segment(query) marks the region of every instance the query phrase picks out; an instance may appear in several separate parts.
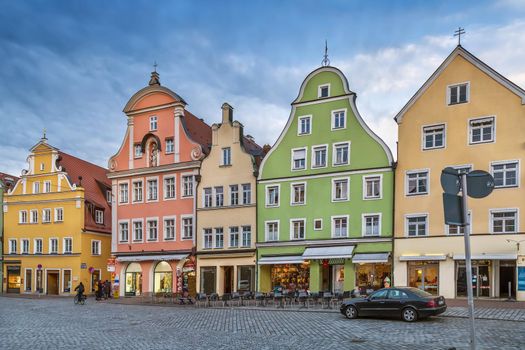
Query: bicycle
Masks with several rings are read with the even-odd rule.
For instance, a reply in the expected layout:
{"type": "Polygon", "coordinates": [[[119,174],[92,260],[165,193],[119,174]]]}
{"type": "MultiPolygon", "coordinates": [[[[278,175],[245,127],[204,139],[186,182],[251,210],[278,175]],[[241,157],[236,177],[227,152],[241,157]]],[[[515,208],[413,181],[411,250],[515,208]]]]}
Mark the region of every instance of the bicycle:
{"type": "Polygon", "coordinates": [[[74,303],[75,305],[79,304],[84,305],[87,298],[87,296],[83,294],[81,298],[80,299],[79,301],[79,295],[77,295],[79,294],[75,295],[74,299],[74,303]]]}

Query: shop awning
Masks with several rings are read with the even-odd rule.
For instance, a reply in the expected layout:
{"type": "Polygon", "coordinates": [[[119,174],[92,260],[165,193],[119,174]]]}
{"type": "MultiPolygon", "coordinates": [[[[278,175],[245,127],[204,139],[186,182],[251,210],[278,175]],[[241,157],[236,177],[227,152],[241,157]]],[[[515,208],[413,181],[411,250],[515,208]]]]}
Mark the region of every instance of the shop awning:
{"type": "Polygon", "coordinates": [[[132,256],[126,256],[118,257],[115,259],[119,262],[130,262],[151,261],[149,260],[156,261],[165,261],[182,260],[188,257],[188,254],[172,254],[170,255],[154,255],[132,256]]]}
{"type": "MultiPolygon", "coordinates": [[[[497,254],[499,253],[492,254],[489,253],[485,254],[472,254],[471,257],[472,260],[516,260],[517,258],[517,254],[509,253],[503,253],[497,254]]],[[[465,260],[465,255],[463,254],[454,254],[453,259],[456,260],[465,260]]]]}
{"type": "Polygon", "coordinates": [[[351,258],[355,246],[333,246],[331,247],[316,247],[306,248],[302,256],[304,260],[305,259],[324,259],[347,258],[351,258]]]}
{"type": "Polygon", "coordinates": [[[354,263],[384,263],[388,262],[389,257],[391,253],[357,253],[353,256],[352,261],[354,263]]]}
{"type": "Polygon", "coordinates": [[[261,265],[285,264],[300,264],[304,262],[304,259],[300,256],[278,256],[266,257],[262,256],[262,257],[258,259],[258,264],[261,265]]]}
{"type": "Polygon", "coordinates": [[[437,255],[403,255],[399,257],[400,262],[401,261],[437,261],[446,260],[447,256],[445,255],[435,254],[437,255]]]}

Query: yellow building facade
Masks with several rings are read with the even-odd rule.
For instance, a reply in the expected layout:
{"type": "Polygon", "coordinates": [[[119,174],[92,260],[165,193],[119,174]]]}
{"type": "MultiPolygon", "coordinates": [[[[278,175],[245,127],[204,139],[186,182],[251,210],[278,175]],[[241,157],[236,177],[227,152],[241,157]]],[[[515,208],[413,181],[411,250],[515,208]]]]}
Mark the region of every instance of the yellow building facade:
{"type": "Polygon", "coordinates": [[[256,199],[255,195],[257,170],[263,150],[249,138],[243,136],[243,126],[237,121],[233,121],[233,108],[225,102],[222,107],[222,123],[212,125],[212,145],[210,153],[202,162],[197,193],[197,291],[206,294],[217,293],[221,295],[225,293],[255,291],[255,275],[256,199]]]}
{"type": "Polygon", "coordinates": [[[396,116],[399,134],[395,197],[394,283],[399,286],[408,285],[450,298],[463,297],[467,295],[463,228],[445,225],[440,174],[445,167],[486,171],[494,175],[496,187],[488,197],[481,199],[468,198],[473,266],[474,297],[506,298],[510,296],[525,300],[525,292],[518,291],[518,268],[525,265],[525,246],[518,250],[520,240],[525,240],[525,234],[520,223],[524,222],[525,188],[521,167],[525,154],[525,91],[498,73],[459,45],[396,116]]]}
{"type": "Polygon", "coordinates": [[[111,242],[111,188],[106,177],[106,170],[102,168],[67,154],[48,144],[45,137],[30,150],[28,158],[29,168],[23,171],[21,177],[4,197],[4,256],[4,291],[11,293],[38,293],[56,295],[64,295],[75,294],[74,289],[81,281],[84,285],[86,294],[92,292],[98,279],[110,280],[110,274],[107,270],[107,260],[110,256],[111,242]]]}

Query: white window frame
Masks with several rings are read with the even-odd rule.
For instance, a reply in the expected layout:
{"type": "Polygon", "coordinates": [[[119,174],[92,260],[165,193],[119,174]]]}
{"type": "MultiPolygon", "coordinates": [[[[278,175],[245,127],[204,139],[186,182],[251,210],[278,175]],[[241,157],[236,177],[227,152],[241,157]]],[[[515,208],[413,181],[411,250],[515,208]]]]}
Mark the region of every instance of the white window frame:
{"type": "Polygon", "coordinates": [[[42,211],[42,223],[51,223],[52,221],[52,216],[51,218],[52,211],[51,213],[51,208],[43,208],[42,211]]]}
{"type": "Polygon", "coordinates": [[[38,237],[33,239],[33,252],[35,255],[39,255],[43,254],[43,238],[38,238],[38,237]],[[40,251],[37,250],[38,244],[37,246],[37,241],[40,241],[40,251]]]}
{"type": "Polygon", "coordinates": [[[31,209],[29,213],[30,217],[29,218],[29,222],[32,224],[37,224],[38,222],[38,209],[31,209]],[[32,214],[35,213],[36,213],[36,220],[33,220],[34,215],[32,214]]]}
{"type": "Polygon", "coordinates": [[[426,196],[430,195],[430,168],[424,168],[426,169],[421,169],[409,170],[405,171],[405,197],[409,197],[426,196]],[[419,173],[425,173],[427,174],[426,179],[426,192],[423,192],[409,193],[409,175],[413,174],[417,174],[419,173]]]}
{"type": "Polygon", "coordinates": [[[181,188],[181,198],[193,198],[195,194],[195,174],[193,173],[183,173],[179,176],[181,176],[180,184],[181,188]],[[191,177],[192,181],[191,182],[191,194],[187,195],[185,191],[185,179],[189,177],[191,177]]]}
{"type": "Polygon", "coordinates": [[[131,223],[129,219],[125,219],[123,220],[119,220],[118,223],[118,242],[121,243],[129,243],[133,233],[132,234],[133,227],[132,229],[131,223]],[[127,240],[123,240],[122,237],[122,232],[121,225],[123,224],[127,224],[127,240]]]}
{"type": "Polygon", "coordinates": [[[63,222],[64,220],[64,208],[62,207],[57,207],[59,208],[54,208],[54,222],[63,222]],[[61,217],[60,219],[59,215],[60,217],[59,212],[61,213],[61,217]]]}
{"type": "Polygon", "coordinates": [[[404,215],[404,223],[405,237],[415,238],[422,237],[428,237],[429,235],[429,224],[430,222],[429,217],[429,213],[415,213],[413,214],[408,214],[404,215]],[[409,224],[408,223],[408,219],[412,218],[416,218],[419,217],[424,217],[426,218],[425,225],[425,235],[421,236],[422,235],[409,236],[409,232],[408,228],[409,224]]]}
{"type": "Polygon", "coordinates": [[[205,208],[212,208],[214,205],[214,200],[213,187],[204,187],[202,190],[202,207],[205,208]]]}
{"type": "Polygon", "coordinates": [[[39,194],[40,192],[40,182],[38,181],[34,181],[33,184],[33,194],[39,194]]]}
{"type": "Polygon", "coordinates": [[[213,228],[209,228],[207,227],[202,229],[203,245],[203,249],[213,249],[214,243],[214,235],[213,228]]]}
{"type": "Polygon", "coordinates": [[[242,188],[242,204],[244,205],[248,205],[252,204],[253,195],[252,194],[252,188],[251,183],[245,183],[240,185],[240,188],[242,188]],[[245,203],[245,193],[248,192],[248,191],[245,191],[245,186],[249,186],[249,197],[250,201],[247,203],[245,203]]]}
{"type": "Polygon", "coordinates": [[[120,181],[122,182],[118,182],[118,205],[125,205],[129,203],[130,199],[130,182],[128,181],[120,181]],[[124,201],[123,202],[121,186],[126,184],[127,188],[126,201],[124,201]]]}
{"type": "Polygon", "coordinates": [[[351,160],[351,141],[345,141],[341,142],[333,143],[332,148],[332,165],[333,167],[344,166],[349,165],[351,160]],[[347,162],[345,163],[336,163],[337,153],[337,146],[347,145],[348,153],[347,158],[347,162]]]}
{"type": "Polygon", "coordinates": [[[225,202],[224,197],[225,197],[225,193],[224,186],[214,186],[213,189],[212,194],[213,192],[212,199],[212,206],[215,207],[224,207],[225,202]],[[220,188],[222,192],[216,191],[220,188]],[[219,198],[221,199],[220,202],[222,203],[219,203],[219,198]],[[220,194],[220,198],[219,196],[220,194]]]}
{"type": "Polygon", "coordinates": [[[214,228],[213,229],[213,235],[214,243],[213,248],[216,249],[223,249],[224,247],[225,240],[224,237],[224,227],[216,227],[214,228]],[[216,239],[219,235],[221,238],[221,240],[216,239]],[[219,247],[219,243],[220,241],[221,245],[219,247]],[[220,234],[218,233],[221,232],[220,234]]]}
{"type": "Polygon", "coordinates": [[[491,175],[494,176],[494,166],[501,165],[513,164],[517,164],[516,171],[516,184],[514,185],[505,185],[497,186],[493,187],[496,189],[505,188],[520,188],[520,170],[521,166],[519,158],[514,160],[496,161],[491,162],[489,166],[491,175]]]}
{"type": "Polygon", "coordinates": [[[33,269],[31,268],[24,268],[24,287],[23,291],[26,292],[30,292],[34,289],[32,287],[33,275],[33,269]],[[25,277],[27,277],[27,271],[31,271],[31,279],[29,280],[25,277]],[[29,290],[28,288],[29,286],[29,290]]]}
{"type": "Polygon", "coordinates": [[[52,255],[58,254],[59,248],[59,241],[57,237],[50,237],[48,241],[49,246],[48,247],[49,254],[54,254],[52,255]],[[52,242],[55,241],[56,241],[56,251],[53,251],[53,246],[52,242]]]}
{"type": "MultiPolygon", "coordinates": [[[[455,83],[453,84],[447,85],[446,90],[446,105],[449,106],[462,105],[460,104],[470,103],[470,81],[466,81],[466,82],[455,83]],[[451,103],[451,88],[460,86],[462,85],[466,85],[466,101],[462,102],[459,102],[451,103]]],[[[458,101],[459,99],[459,88],[458,90],[458,101]]]]}
{"type": "Polygon", "coordinates": [[[176,200],[177,198],[177,179],[176,174],[171,174],[169,175],[164,175],[163,178],[163,199],[166,200],[176,200]],[[174,185],[173,183],[174,188],[173,191],[174,196],[172,197],[167,197],[168,192],[167,187],[166,181],[170,179],[173,179],[174,181],[174,185]]]}
{"type": "Polygon", "coordinates": [[[158,117],[155,115],[149,117],[149,131],[154,131],[158,130],[158,117]]]}
{"type": "MultiPolygon", "coordinates": [[[[456,237],[460,237],[464,235],[459,233],[457,234],[451,234],[450,231],[450,226],[452,225],[445,224],[444,227],[444,234],[448,236],[456,237]]],[[[473,227],[472,212],[470,209],[468,212],[468,217],[469,223],[468,228],[468,232],[470,235],[473,231],[473,227]]]]}
{"type": "Polygon", "coordinates": [[[270,184],[265,186],[265,207],[268,208],[273,208],[280,207],[281,192],[280,187],[281,189],[281,184],[270,184]],[[270,191],[269,193],[270,188],[277,188],[277,202],[275,203],[270,203],[269,197],[270,191]]]}
{"type": "Polygon", "coordinates": [[[365,200],[379,200],[383,198],[382,193],[383,195],[383,174],[377,174],[375,175],[367,175],[363,176],[362,181],[362,186],[363,194],[362,199],[365,200]],[[368,197],[367,194],[367,180],[372,179],[376,179],[374,178],[379,178],[379,196],[375,197],[368,197]]]}
{"type": "Polygon", "coordinates": [[[93,240],[92,238],[91,243],[91,255],[94,256],[100,256],[102,252],[101,241],[102,240],[93,240]],[[94,248],[93,244],[96,242],[97,242],[97,247],[96,251],[92,248],[94,248]]]}
{"type": "Polygon", "coordinates": [[[146,228],[147,236],[146,241],[149,242],[158,242],[159,240],[159,229],[160,227],[158,217],[146,217],[146,221],[145,219],[146,224],[146,228]],[[151,238],[150,233],[150,223],[155,223],[156,236],[155,238],[151,238]]]}
{"type": "Polygon", "coordinates": [[[332,95],[330,93],[331,91],[331,84],[329,83],[324,84],[318,85],[318,98],[328,98],[332,95]],[[328,88],[328,92],[327,96],[322,97],[322,88],[323,88],[326,87],[328,88]]]}
{"type": "Polygon", "coordinates": [[[51,190],[51,181],[47,180],[43,182],[43,192],[41,193],[49,193],[53,192],[51,190]]]}
{"type": "Polygon", "coordinates": [[[312,115],[305,115],[303,116],[299,116],[298,119],[297,134],[298,136],[302,136],[311,135],[312,133],[312,115]],[[309,128],[308,132],[302,132],[302,120],[308,120],[309,122],[309,128]]]}
{"type": "Polygon", "coordinates": [[[447,124],[445,123],[435,123],[437,124],[425,125],[421,126],[421,150],[425,150],[446,149],[447,142],[446,144],[447,136],[446,138],[447,133],[447,124]],[[442,129],[443,134],[442,138],[443,142],[442,146],[435,146],[435,137],[433,137],[434,145],[430,147],[426,147],[426,131],[434,131],[439,129],[442,129]]]}
{"type": "Polygon", "coordinates": [[[321,144],[319,145],[313,145],[311,148],[311,168],[314,169],[319,169],[328,167],[329,159],[328,144],[321,144]],[[326,152],[325,157],[325,164],[323,165],[317,165],[316,162],[316,150],[323,148],[324,148],[325,152],[326,152]]]}
{"type": "Polygon", "coordinates": [[[27,224],[29,221],[29,214],[27,210],[19,210],[19,224],[27,224]],[[25,219],[24,221],[24,217],[25,215],[25,219]]]}
{"type": "Polygon", "coordinates": [[[497,235],[512,234],[520,232],[519,221],[519,208],[500,208],[496,209],[489,209],[489,233],[497,235]],[[494,232],[494,219],[493,214],[498,213],[506,213],[508,212],[514,212],[515,214],[515,231],[509,232],[505,231],[501,232],[494,232]]]}
{"type": "Polygon", "coordinates": [[[166,148],[165,153],[168,154],[173,154],[174,152],[175,146],[174,139],[172,138],[168,138],[166,139],[165,140],[165,146],[166,148]],[[171,141],[171,151],[169,145],[169,144],[171,141]]]}
{"type": "Polygon", "coordinates": [[[195,233],[195,220],[193,215],[181,215],[180,218],[180,230],[181,240],[185,241],[188,240],[193,240],[195,233]],[[191,230],[192,228],[192,233],[191,237],[184,237],[184,223],[185,219],[192,219],[192,223],[191,230]]]}
{"type": "Polygon", "coordinates": [[[63,240],[63,247],[62,254],[72,254],[73,252],[73,238],[71,237],[64,237],[63,240]],[[67,244],[66,243],[67,240],[70,240],[71,244],[71,249],[70,251],[66,251],[67,244]]]}
{"type": "Polygon", "coordinates": [[[347,109],[345,108],[341,109],[333,110],[331,112],[331,131],[343,130],[347,129],[348,122],[348,118],[347,109]],[[335,124],[335,117],[336,113],[341,113],[339,112],[344,112],[344,126],[342,127],[336,127],[335,124]]]}
{"type": "Polygon", "coordinates": [[[252,229],[251,225],[241,225],[240,228],[240,246],[243,248],[251,247],[253,242],[252,241],[252,229]],[[249,237],[249,243],[251,244],[244,244],[245,240],[244,239],[245,237],[249,237]],[[249,234],[247,235],[245,235],[246,230],[245,229],[245,228],[249,228],[249,234]]]}
{"type": "Polygon", "coordinates": [[[380,237],[382,232],[382,213],[362,213],[362,218],[361,216],[362,222],[362,236],[365,237],[380,237]],[[379,221],[378,222],[378,233],[377,235],[371,234],[373,235],[367,235],[366,232],[366,219],[367,217],[371,217],[373,216],[377,216],[379,221]]]}
{"type": "Polygon", "coordinates": [[[231,147],[222,147],[221,150],[221,166],[231,166],[232,164],[232,151],[231,147]]]}
{"type": "Polygon", "coordinates": [[[241,231],[239,226],[230,226],[228,229],[228,247],[231,248],[239,248],[240,246],[240,236],[241,238],[240,231],[241,231]],[[233,245],[232,242],[233,242],[232,237],[233,234],[232,229],[236,229],[236,243],[238,244],[233,245]]]}
{"type": "Polygon", "coordinates": [[[291,149],[291,171],[303,171],[307,169],[308,169],[308,148],[306,147],[298,147],[300,148],[295,148],[291,149]],[[295,168],[295,164],[294,153],[297,151],[304,151],[304,167],[300,168],[295,168]]]}
{"type": "Polygon", "coordinates": [[[103,225],[104,223],[104,211],[102,210],[96,209],[95,212],[95,223],[103,225]]]}
{"type": "Polygon", "coordinates": [[[144,219],[142,218],[138,219],[132,219],[131,222],[132,222],[130,230],[131,230],[131,236],[130,234],[131,242],[132,243],[142,243],[144,242],[145,234],[145,230],[144,219]],[[135,223],[136,223],[139,222],[141,223],[141,239],[139,240],[136,239],[135,230],[135,223]]]}
{"type": "Polygon", "coordinates": [[[315,231],[319,231],[323,230],[323,219],[321,218],[317,218],[313,220],[313,230],[315,231]],[[316,222],[320,222],[321,224],[320,228],[316,228],[315,224],[316,222]]]}
{"type": "Polygon", "coordinates": [[[133,149],[133,154],[135,159],[140,158],[143,156],[142,147],[142,145],[140,144],[134,144],[133,149]],[[140,151],[140,155],[138,152],[136,151],[140,151]]]}
{"type": "MultiPolygon", "coordinates": [[[[497,121],[496,115],[491,115],[487,116],[482,116],[468,119],[467,129],[467,133],[468,137],[467,143],[469,146],[481,144],[492,143],[496,143],[496,119],[497,121]],[[492,138],[489,140],[473,141],[472,124],[478,122],[483,122],[492,120],[492,138]]],[[[481,133],[482,138],[483,133],[481,133]]]]}
{"type": "Polygon", "coordinates": [[[331,237],[334,238],[344,238],[349,236],[350,227],[349,215],[333,215],[335,216],[331,216],[331,237]],[[346,219],[346,235],[342,236],[336,236],[335,233],[335,220],[337,220],[338,219],[346,219]]]}
{"type": "Polygon", "coordinates": [[[18,243],[17,239],[9,239],[8,252],[10,254],[17,254],[18,248],[18,243]],[[14,241],[14,245],[13,247],[13,243],[14,241]],[[14,248],[16,249],[13,249],[14,248]]]}
{"type": "Polygon", "coordinates": [[[306,232],[307,228],[306,226],[307,222],[306,218],[291,218],[289,221],[289,225],[290,233],[289,231],[290,240],[293,241],[299,241],[306,240],[306,232]],[[304,237],[300,238],[294,238],[294,222],[298,222],[301,221],[303,222],[304,233],[304,237]]]}
{"type": "Polygon", "coordinates": [[[307,204],[307,182],[297,182],[293,183],[290,183],[290,206],[302,206],[307,204]],[[294,197],[295,191],[294,186],[296,186],[297,185],[303,185],[304,187],[304,201],[302,202],[294,202],[294,197]]]}
{"type": "Polygon", "coordinates": [[[279,241],[280,235],[280,221],[278,220],[269,220],[264,222],[265,226],[265,241],[268,242],[274,242],[279,241]],[[277,239],[274,239],[270,240],[269,231],[269,224],[275,224],[277,225],[276,236],[277,234],[277,239]]]}
{"type": "Polygon", "coordinates": [[[20,254],[28,255],[30,252],[30,240],[27,238],[21,238],[20,241],[20,254]],[[27,251],[24,250],[24,242],[27,242],[27,251]]]}
{"type": "Polygon", "coordinates": [[[234,185],[229,185],[229,202],[230,206],[235,206],[239,205],[239,187],[241,187],[237,184],[232,184],[234,185]],[[233,201],[232,202],[233,194],[236,193],[236,198],[237,200],[235,204],[233,201]],[[233,189],[231,188],[236,187],[236,191],[231,190],[233,189]]]}
{"type": "Polygon", "coordinates": [[[350,201],[350,177],[339,177],[337,178],[332,178],[331,181],[331,201],[332,203],[337,202],[345,202],[350,201]],[[336,196],[336,181],[340,181],[341,180],[346,180],[347,184],[346,198],[341,199],[337,199],[336,196]]]}
{"type": "Polygon", "coordinates": [[[143,179],[136,179],[132,181],[132,204],[137,203],[144,203],[144,183],[143,179]],[[140,183],[141,185],[141,189],[140,194],[141,192],[141,198],[140,200],[136,200],[135,189],[135,185],[136,183],[140,183]]]}
{"type": "Polygon", "coordinates": [[[146,202],[158,202],[159,200],[160,189],[159,186],[159,177],[157,176],[153,177],[147,177],[145,182],[146,186],[146,202]],[[156,194],[155,198],[151,199],[150,198],[151,193],[150,188],[150,182],[151,182],[154,181],[156,182],[156,194]]]}
{"type": "Polygon", "coordinates": [[[176,216],[172,215],[174,216],[164,216],[162,221],[163,225],[163,240],[173,242],[171,241],[176,241],[177,229],[177,220],[176,216]],[[173,220],[173,237],[171,238],[167,237],[167,229],[168,227],[166,223],[167,220],[173,220]]]}

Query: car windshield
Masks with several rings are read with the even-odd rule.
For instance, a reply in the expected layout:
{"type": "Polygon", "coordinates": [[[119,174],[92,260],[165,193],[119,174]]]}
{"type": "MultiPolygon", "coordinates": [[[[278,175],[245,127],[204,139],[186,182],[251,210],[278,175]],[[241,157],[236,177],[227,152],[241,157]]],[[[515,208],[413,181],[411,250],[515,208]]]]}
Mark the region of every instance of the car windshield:
{"type": "Polygon", "coordinates": [[[417,288],[409,288],[408,290],[413,293],[420,297],[432,297],[433,295],[427,292],[417,288]]]}

